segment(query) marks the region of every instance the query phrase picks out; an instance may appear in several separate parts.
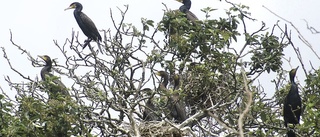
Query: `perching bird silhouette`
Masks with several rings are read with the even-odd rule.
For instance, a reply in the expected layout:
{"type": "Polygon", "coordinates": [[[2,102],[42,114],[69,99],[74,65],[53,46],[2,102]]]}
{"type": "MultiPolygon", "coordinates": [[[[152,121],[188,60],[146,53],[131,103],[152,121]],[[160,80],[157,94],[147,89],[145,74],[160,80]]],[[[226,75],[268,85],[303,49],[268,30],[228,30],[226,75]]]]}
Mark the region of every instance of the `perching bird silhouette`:
{"type": "MultiPolygon", "coordinates": [[[[95,25],[91,19],[85,14],[82,12],[83,6],[78,2],[74,2],[67,8],[65,10],[71,9],[75,9],[74,12],[74,16],[79,26],[83,32],[88,38],[88,40],[86,40],[84,45],[83,46],[84,49],[87,45],[91,46],[88,44],[93,40],[97,42],[99,50],[103,55],[102,47],[101,49],[100,41],[102,40],[101,36],[98,31],[95,25]]],[[[88,47],[90,48],[92,47],[88,47]]]]}

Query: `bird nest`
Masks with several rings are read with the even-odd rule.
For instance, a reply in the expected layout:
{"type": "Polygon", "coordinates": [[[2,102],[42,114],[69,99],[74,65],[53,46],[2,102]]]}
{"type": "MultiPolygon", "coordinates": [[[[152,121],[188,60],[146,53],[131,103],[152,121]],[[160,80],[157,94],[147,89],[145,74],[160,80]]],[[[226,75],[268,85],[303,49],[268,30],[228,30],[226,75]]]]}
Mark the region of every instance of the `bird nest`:
{"type": "Polygon", "coordinates": [[[175,128],[167,122],[163,121],[148,121],[141,123],[139,128],[141,135],[141,136],[146,137],[180,137],[187,136],[187,133],[184,132],[176,128],[175,128]]]}

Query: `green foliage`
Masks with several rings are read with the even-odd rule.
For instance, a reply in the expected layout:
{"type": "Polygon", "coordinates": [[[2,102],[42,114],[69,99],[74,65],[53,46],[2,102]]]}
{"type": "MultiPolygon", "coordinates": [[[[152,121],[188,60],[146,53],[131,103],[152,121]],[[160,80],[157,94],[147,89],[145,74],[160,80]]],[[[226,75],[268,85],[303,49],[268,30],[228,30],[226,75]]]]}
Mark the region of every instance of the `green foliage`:
{"type": "Polygon", "coordinates": [[[68,92],[67,89],[63,83],[59,80],[61,78],[54,76],[46,76],[46,80],[41,82],[41,85],[42,83],[43,87],[45,87],[43,91],[48,93],[50,99],[51,98],[55,98],[59,96],[59,94],[64,94],[68,92]]]}
{"type": "Polygon", "coordinates": [[[7,134],[6,132],[8,132],[7,130],[12,122],[11,120],[15,118],[10,114],[14,113],[12,111],[13,104],[9,102],[7,102],[5,96],[1,94],[0,95],[0,136],[3,136],[7,134]]]}
{"type": "MultiPolygon", "coordinates": [[[[290,43],[283,37],[279,37],[272,32],[276,29],[268,30],[264,22],[259,30],[251,32],[247,29],[247,22],[256,20],[250,17],[249,7],[230,3],[232,5],[223,17],[209,16],[218,9],[206,8],[202,10],[206,16],[206,20],[189,21],[184,13],[177,11],[166,12],[159,24],[145,18],[141,19],[142,30],[130,23],[120,23],[114,35],[108,32],[104,32],[105,38],[104,44],[106,54],[87,54],[73,47],[81,47],[81,44],[68,41],[74,55],[67,51],[62,51],[66,61],[65,66],[61,67],[64,71],[61,75],[65,75],[74,82],[68,90],[56,76],[46,77],[45,81],[37,82],[30,80],[29,84],[12,85],[18,92],[15,103],[7,102],[5,96],[0,95],[0,132],[2,136],[37,136],[41,137],[70,136],[121,136],[156,135],[163,136],[176,130],[180,136],[188,129],[200,136],[239,136],[239,120],[241,114],[245,115],[242,122],[245,136],[281,136],[287,132],[283,125],[282,110],[283,99],[289,90],[289,85],[281,83],[287,79],[283,75],[282,65],[283,51],[290,43]],[[255,84],[260,75],[267,72],[277,72],[280,80],[274,80],[278,89],[273,98],[267,98],[263,87],[255,84]],[[176,101],[186,106],[187,116],[193,118],[180,125],[174,121],[168,106],[173,106],[176,101]],[[156,121],[142,121],[143,105],[149,99],[159,111],[155,112],[166,124],[156,121]],[[175,76],[179,76],[179,86],[175,89],[169,86],[158,88],[157,83],[159,79],[154,76],[155,71],[160,70],[156,66],[162,67],[169,75],[169,85],[174,85],[175,76]],[[147,92],[140,90],[148,87],[151,83],[154,89],[147,92]],[[164,34],[165,38],[159,40],[155,37],[156,33],[164,34]],[[173,95],[178,95],[174,103],[169,101],[173,95]],[[73,72],[84,68],[85,72],[73,72]],[[252,98],[248,98],[248,92],[252,93],[252,98]],[[248,113],[243,114],[249,104],[248,113]],[[64,93],[72,92],[72,97],[64,93]],[[137,134],[141,131],[147,131],[147,133],[137,134]],[[252,104],[247,103],[252,99],[252,104]],[[129,42],[125,42],[128,38],[129,42]]],[[[306,82],[305,105],[303,119],[304,123],[296,127],[302,135],[318,135],[319,117],[318,109],[320,105],[318,100],[320,84],[319,79],[320,70],[309,74],[306,82]]],[[[125,12],[121,12],[124,20],[125,12]]]]}
{"type": "Polygon", "coordinates": [[[193,53],[195,53],[201,61],[212,57],[211,55],[226,47],[229,47],[231,39],[235,40],[236,42],[237,38],[236,37],[240,35],[237,30],[237,24],[239,23],[235,17],[229,19],[225,19],[221,18],[218,20],[206,20],[202,22],[198,21],[195,23],[188,21],[187,20],[182,13],[173,11],[174,12],[168,12],[164,18],[160,23],[159,30],[164,32],[169,38],[169,45],[163,48],[175,54],[179,60],[192,60],[190,56],[193,53]]]}
{"type": "MultiPolygon", "coordinates": [[[[282,50],[289,44],[271,32],[263,33],[265,25],[264,23],[258,32],[249,33],[245,28],[245,43],[240,52],[233,49],[240,46],[232,42],[238,42],[240,34],[239,25],[246,27],[243,23],[245,19],[255,20],[248,17],[251,15],[247,10],[247,6],[240,5],[230,8],[227,12],[228,18],[209,19],[201,21],[192,22],[187,20],[181,12],[168,12],[160,23],[159,30],[164,32],[167,37],[167,42],[164,47],[165,51],[162,54],[173,56],[171,60],[163,60],[163,67],[169,70],[170,73],[179,70],[179,74],[183,74],[181,90],[182,92],[181,97],[185,97],[186,103],[191,109],[191,115],[203,109],[213,108],[218,116],[226,121],[226,124],[232,127],[237,124],[238,114],[244,109],[245,105],[239,102],[247,102],[243,93],[244,86],[243,83],[243,77],[237,68],[245,67],[247,76],[249,76],[266,72],[277,72],[281,69],[282,63],[281,59],[284,55],[282,50]],[[222,107],[214,108],[224,103],[228,104],[222,107]],[[250,60],[240,61],[245,59],[244,56],[250,57],[250,60]],[[229,104],[227,102],[235,102],[229,104]]],[[[275,100],[266,99],[262,90],[256,89],[254,93],[254,102],[250,111],[249,117],[244,124],[247,129],[257,124],[255,132],[249,132],[253,136],[272,136],[287,133],[283,130],[268,130],[270,128],[279,126],[283,124],[281,112],[271,108],[279,107],[279,101],[275,100]]],[[[207,15],[214,10],[208,8],[203,10],[207,15]]],[[[255,89],[255,87],[249,84],[250,89],[255,89]]],[[[278,97],[283,99],[283,96],[278,97]]]]}
{"type": "Polygon", "coordinates": [[[278,37],[274,36],[275,35],[270,35],[270,37],[268,33],[266,35],[262,35],[260,36],[256,35],[254,36],[250,36],[246,35],[249,43],[252,45],[259,45],[255,47],[254,46],[252,51],[253,55],[251,58],[252,63],[248,63],[251,65],[251,73],[253,73],[265,70],[269,73],[271,71],[275,72],[281,68],[282,63],[281,58],[284,54],[283,53],[283,48],[285,48],[287,44],[281,44],[278,37]],[[258,41],[257,38],[261,38],[258,41]]]}
{"type": "Polygon", "coordinates": [[[302,124],[297,128],[299,129],[306,135],[319,136],[320,134],[320,119],[319,121],[320,113],[319,109],[320,107],[320,103],[319,99],[320,95],[319,91],[320,89],[320,69],[316,69],[314,73],[309,73],[309,75],[307,75],[307,79],[305,80],[306,84],[304,92],[303,107],[303,116],[302,114],[303,120],[303,124],[302,124]]]}
{"type": "MultiPolygon", "coordinates": [[[[82,124],[79,120],[81,116],[80,112],[84,110],[84,108],[80,108],[70,97],[61,95],[62,94],[55,94],[58,96],[54,99],[49,99],[46,103],[44,100],[30,96],[17,97],[17,106],[13,105],[10,103],[4,101],[4,96],[0,95],[1,112],[0,115],[1,119],[0,124],[1,128],[0,133],[3,136],[13,137],[18,136],[27,136],[50,137],[67,137],[73,135],[86,135],[91,136],[88,129],[82,124]],[[13,108],[19,108],[16,112],[13,108]]],[[[62,88],[54,84],[49,80],[41,83],[51,90],[54,89],[60,89],[62,88]]]]}
{"type": "Polygon", "coordinates": [[[78,117],[76,114],[78,109],[73,101],[66,98],[60,101],[58,100],[50,100],[46,103],[42,102],[31,97],[27,97],[18,99],[19,103],[19,110],[16,112],[14,117],[9,115],[6,117],[1,117],[6,120],[11,124],[4,124],[8,127],[3,127],[1,131],[2,135],[7,136],[30,136],[49,137],[77,135],[79,132],[71,132],[77,130],[80,126],[70,126],[73,125],[77,125],[78,117]]]}

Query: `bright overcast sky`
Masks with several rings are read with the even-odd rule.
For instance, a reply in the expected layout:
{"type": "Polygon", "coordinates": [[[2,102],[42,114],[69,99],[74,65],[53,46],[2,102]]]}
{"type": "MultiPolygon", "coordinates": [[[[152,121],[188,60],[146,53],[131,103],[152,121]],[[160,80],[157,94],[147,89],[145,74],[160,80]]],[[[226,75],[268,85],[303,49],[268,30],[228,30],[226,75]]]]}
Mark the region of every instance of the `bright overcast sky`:
{"type": "MultiPolygon", "coordinates": [[[[5,47],[8,55],[12,62],[13,66],[24,74],[34,78],[39,75],[41,68],[34,68],[24,55],[13,46],[10,42],[10,37],[9,28],[12,32],[14,42],[30,52],[34,57],[47,54],[53,58],[59,58],[60,53],[52,40],[57,40],[59,44],[63,44],[66,38],[71,38],[72,29],[79,31],[79,36],[80,42],[86,38],[78,26],[73,15],[73,10],[63,11],[74,1],[64,0],[66,1],[20,0],[10,0],[0,3],[1,22],[0,29],[0,47],[5,47]]],[[[264,5],[279,15],[294,23],[310,43],[314,46],[315,50],[319,53],[318,43],[320,39],[318,35],[312,35],[306,28],[306,23],[301,19],[306,19],[312,26],[320,30],[319,8],[320,4],[320,0],[310,0],[306,1],[298,0],[229,0],[233,2],[240,2],[245,5],[249,6],[252,17],[259,20],[247,27],[250,30],[261,26],[261,21],[264,21],[271,28],[275,22],[279,19],[261,6],[264,5]]],[[[83,12],[89,16],[94,22],[99,30],[112,28],[110,16],[110,9],[112,9],[115,18],[119,20],[120,16],[117,7],[124,9],[123,5],[129,4],[129,10],[125,22],[140,26],[140,18],[145,18],[155,20],[155,22],[159,22],[163,15],[164,3],[171,9],[177,9],[182,5],[174,0],[105,0],[85,1],[77,1],[83,4],[83,12]]],[[[199,19],[204,19],[204,14],[199,10],[203,8],[210,7],[218,10],[213,12],[212,18],[219,18],[219,14],[224,13],[224,9],[231,7],[223,1],[215,0],[193,0],[191,11],[197,15],[199,19]]],[[[301,43],[297,38],[296,32],[292,31],[295,46],[299,46],[307,69],[311,69],[308,61],[315,57],[306,46],[301,43]]],[[[19,82],[24,80],[13,72],[8,66],[6,61],[1,56],[0,61],[1,67],[0,76],[9,75],[12,81],[19,82]]],[[[286,58],[292,57],[293,67],[300,65],[295,54],[286,54],[286,58]]],[[[10,92],[6,82],[0,77],[0,86],[8,92],[10,92]]],[[[267,79],[266,83],[270,83],[271,79],[275,78],[275,75],[266,75],[262,76],[267,79]]],[[[284,66],[285,70],[290,70],[291,68],[287,62],[284,66]]],[[[284,53],[290,53],[293,49],[289,46],[284,53]]],[[[320,64],[319,60],[316,60],[313,65],[320,64]]],[[[299,73],[303,74],[302,71],[297,73],[299,77],[299,73]]],[[[282,26],[285,21],[281,21],[282,26]]],[[[0,55],[4,55],[1,50],[0,55]]],[[[269,93],[273,94],[274,90],[269,93]]],[[[313,66],[317,68],[320,66],[313,66]]],[[[304,80],[299,78],[300,81],[304,80]]]]}

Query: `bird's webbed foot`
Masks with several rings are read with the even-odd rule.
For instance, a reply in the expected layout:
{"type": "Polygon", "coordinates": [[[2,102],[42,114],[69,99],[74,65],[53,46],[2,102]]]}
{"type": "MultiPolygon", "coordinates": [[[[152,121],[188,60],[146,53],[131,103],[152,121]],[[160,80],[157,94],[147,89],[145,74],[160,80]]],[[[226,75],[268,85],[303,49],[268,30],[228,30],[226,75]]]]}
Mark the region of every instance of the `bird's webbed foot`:
{"type": "Polygon", "coordinates": [[[88,44],[90,48],[90,42],[93,40],[89,38],[90,39],[88,39],[84,41],[83,50],[88,44]]]}

